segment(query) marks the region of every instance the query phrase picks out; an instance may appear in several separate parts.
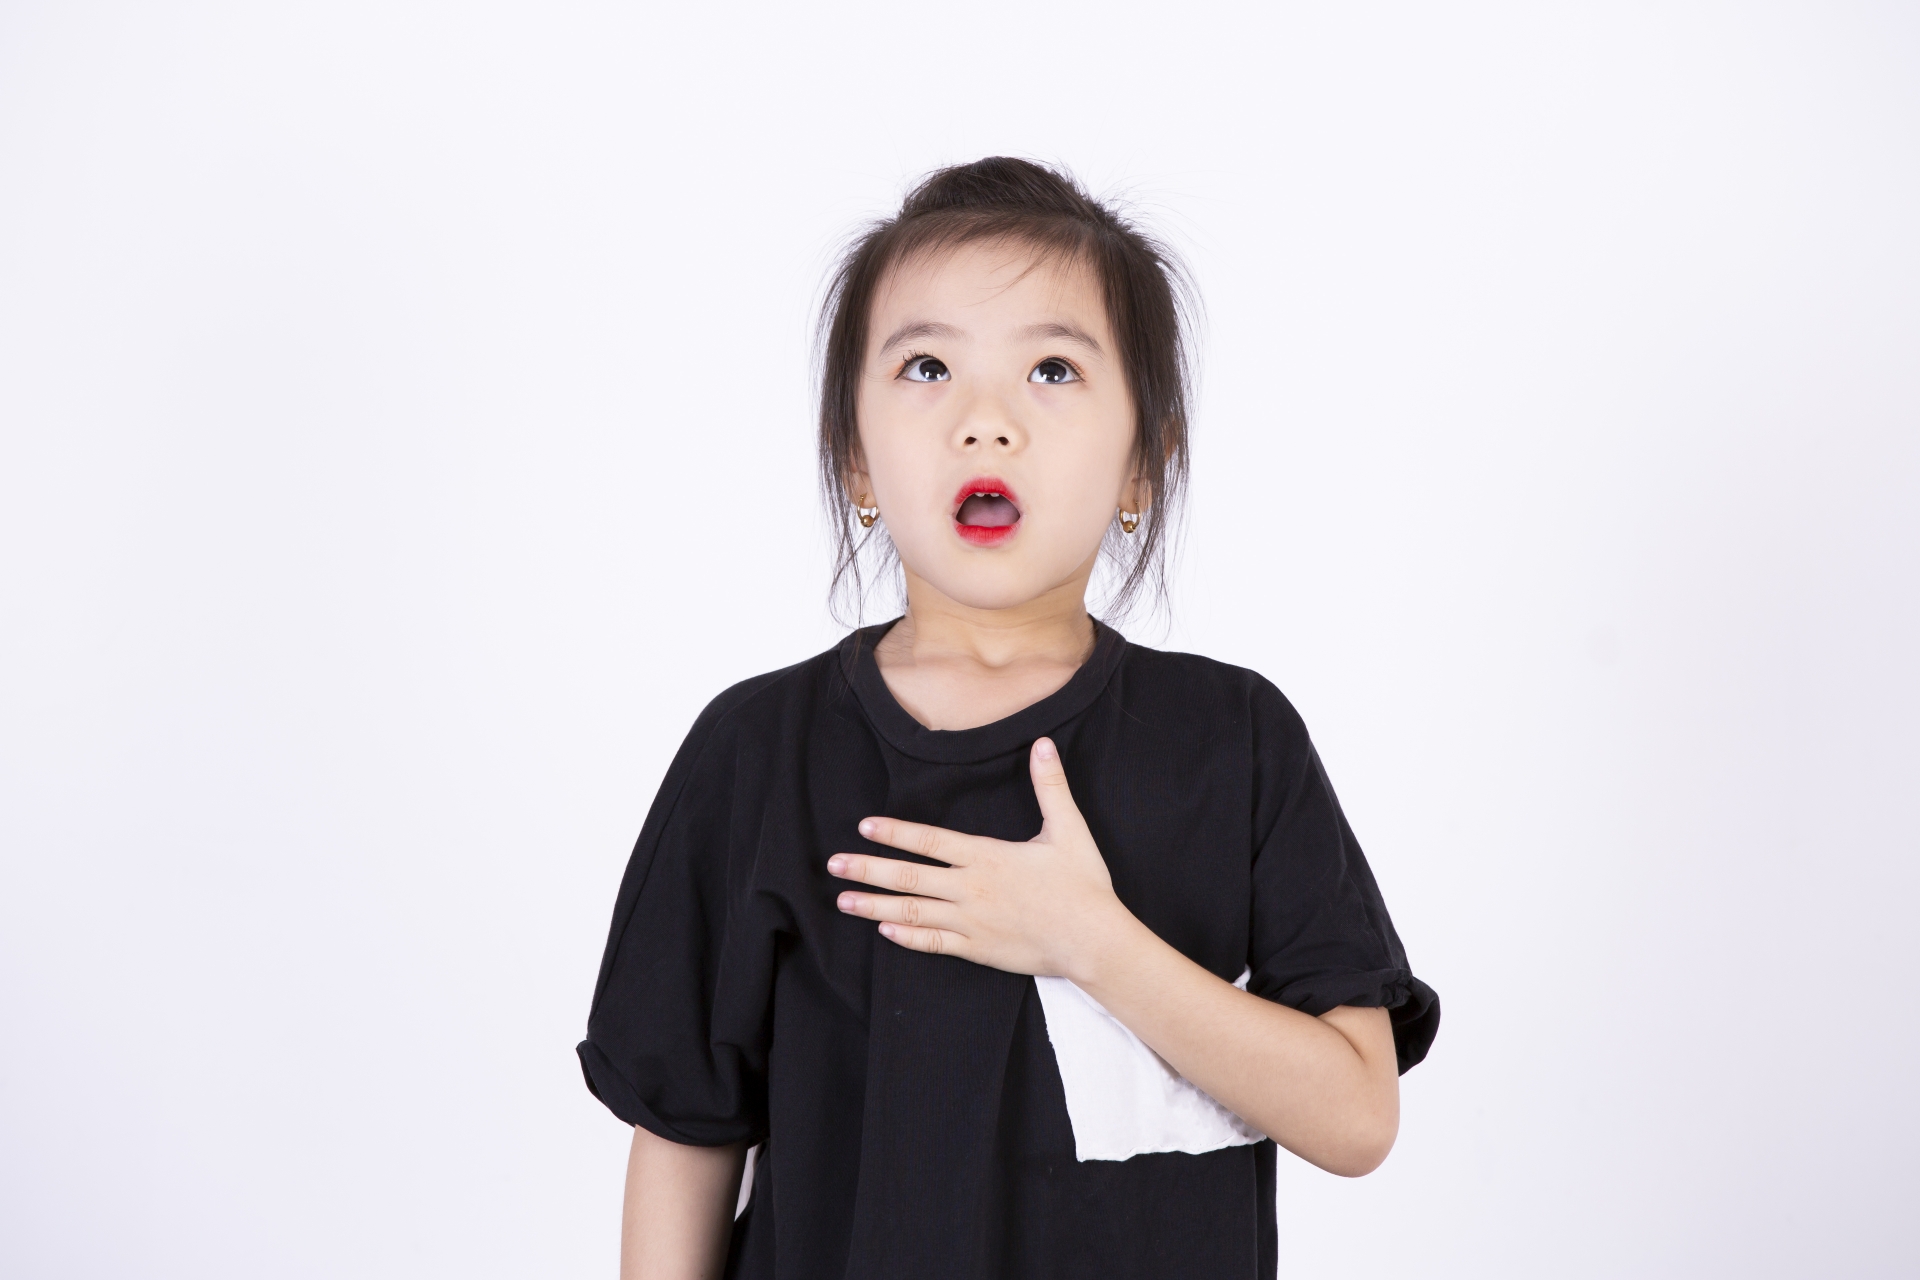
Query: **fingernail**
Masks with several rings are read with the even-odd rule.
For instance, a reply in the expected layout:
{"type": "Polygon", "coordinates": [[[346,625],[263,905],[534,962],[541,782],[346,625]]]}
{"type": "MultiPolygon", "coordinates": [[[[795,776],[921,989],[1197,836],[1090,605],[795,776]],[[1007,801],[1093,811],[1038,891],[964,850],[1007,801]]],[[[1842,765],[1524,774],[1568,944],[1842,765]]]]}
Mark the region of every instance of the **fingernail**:
{"type": "Polygon", "coordinates": [[[879,926],[879,930],[882,935],[890,939],[894,938],[895,934],[895,928],[892,924],[884,923],[879,926]]]}
{"type": "Polygon", "coordinates": [[[875,822],[871,819],[865,819],[860,822],[858,829],[860,833],[863,837],[871,837],[876,827],[875,822]]]}
{"type": "Polygon", "coordinates": [[[1052,741],[1047,738],[1040,738],[1035,745],[1035,753],[1038,758],[1044,760],[1052,760],[1057,758],[1057,751],[1052,741]]]}
{"type": "Polygon", "coordinates": [[[846,861],[844,857],[837,855],[829,859],[827,866],[830,873],[838,875],[845,871],[846,861]]]}
{"type": "Polygon", "coordinates": [[[844,912],[851,912],[854,908],[855,900],[853,894],[840,894],[837,899],[837,908],[844,912]]]}

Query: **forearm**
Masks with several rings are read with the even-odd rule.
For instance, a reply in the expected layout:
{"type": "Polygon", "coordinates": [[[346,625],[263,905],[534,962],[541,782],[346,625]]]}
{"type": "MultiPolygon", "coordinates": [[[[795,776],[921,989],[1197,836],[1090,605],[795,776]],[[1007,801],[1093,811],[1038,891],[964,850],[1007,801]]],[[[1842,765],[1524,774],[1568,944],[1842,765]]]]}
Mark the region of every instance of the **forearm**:
{"type": "Polygon", "coordinates": [[[1368,1173],[1384,1159],[1398,1131],[1398,1081],[1389,1018],[1383,1009],[1340,1008],[1318,1018],[1241,991],[1192,962],[1130,915],[1114,919],[1072,975],[1077,983],[1186,1078],[1288,1150],[1329,1171],[1351,1177],[1368,1173]]]}
{"type": "Polygon", "coordinates": [[[746,1149],[744,1144],[710,1148],[675,1144],[636,1125],[628,1166],[622,1226],[621,1280],[717,1280],[725,1266],[731,1225],[746,1149]]]}

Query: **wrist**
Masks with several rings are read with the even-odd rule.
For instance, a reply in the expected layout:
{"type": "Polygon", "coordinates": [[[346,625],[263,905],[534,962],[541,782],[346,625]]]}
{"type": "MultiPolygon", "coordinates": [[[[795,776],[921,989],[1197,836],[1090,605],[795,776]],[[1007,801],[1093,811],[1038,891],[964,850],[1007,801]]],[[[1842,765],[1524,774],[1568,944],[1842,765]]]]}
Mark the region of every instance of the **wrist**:
{"type": "Polygon", "coordinates": [[[1090,995],[1112,983],[1117,976],[1125,972],[1144,947],[1155,940],[1155,936],[1116,897],[1109,908],[1091,922],[1070,956],[1061,974],[1090,995]]]}

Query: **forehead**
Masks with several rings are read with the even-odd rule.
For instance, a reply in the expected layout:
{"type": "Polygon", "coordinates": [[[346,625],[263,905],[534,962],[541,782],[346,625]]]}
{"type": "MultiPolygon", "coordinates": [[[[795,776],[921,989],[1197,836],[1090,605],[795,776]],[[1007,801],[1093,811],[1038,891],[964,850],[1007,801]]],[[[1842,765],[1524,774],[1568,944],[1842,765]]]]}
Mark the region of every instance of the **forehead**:
{"type": "Polygon", "coordinates": [[[871,334],[878,342],[900,322],[936,321],[969,331],[986,331],[1006,325],[1027,326],[1037,319],[1058,318],[1105,334],[1107,326],[1103,294],[1096,274],[1078,257],[1044,251],[1018,241],[981,241],[923,251],[908,256],[887,272],[873,298],[871,334]]]}

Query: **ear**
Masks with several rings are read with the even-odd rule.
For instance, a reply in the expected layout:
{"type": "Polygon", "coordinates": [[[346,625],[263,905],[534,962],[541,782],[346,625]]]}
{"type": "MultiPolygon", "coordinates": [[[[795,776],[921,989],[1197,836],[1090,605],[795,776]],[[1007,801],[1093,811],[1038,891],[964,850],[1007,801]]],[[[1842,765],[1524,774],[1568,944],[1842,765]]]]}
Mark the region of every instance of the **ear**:
{"type": "Polygon", "coordinates": [[[874,483],[857,463],[847,469],[847,475],[841,484],[847,485],[847,501],[856,507],[872,507],[874,503],[874,483]]]}
{"type": "Polygon", "coordinates": [[[847,468],[841,472],[841,487],[847,494],[847,501],[856,507],[861,507],[860,499],[874,495],[874,481],[866,472],[866,451],[860,450],[860,438],[853,436],[851,450],[847,455],[847,468]]]}
{"type": "Polygon", "coordinates": [[[1152,485],[1136,470],[1128,479],[1122,490],[1123,508],[1137,514],[1144,514],[1153,501],[1152,485]]]}

